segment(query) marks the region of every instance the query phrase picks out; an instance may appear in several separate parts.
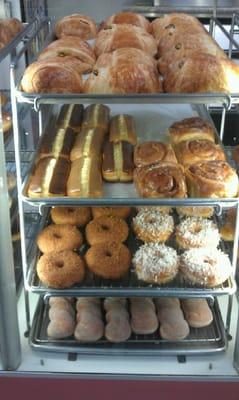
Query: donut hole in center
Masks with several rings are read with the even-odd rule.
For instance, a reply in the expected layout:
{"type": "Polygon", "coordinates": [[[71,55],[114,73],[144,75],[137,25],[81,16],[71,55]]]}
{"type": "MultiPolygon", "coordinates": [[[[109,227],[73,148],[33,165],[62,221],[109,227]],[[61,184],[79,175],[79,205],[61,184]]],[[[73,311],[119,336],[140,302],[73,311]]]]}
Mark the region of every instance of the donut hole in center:
{"type": "Polygon", "coordinates": [[[112,257],[112,254],[108,249],[105,254],[107,258],[108,257],[112,257]]]}
{"type": "Polygon", "coordinates": [[[109,229],[110,228],[106,225],[101,225],[102,230],[104,231],[108,231],[109,229]]]}
{"type": "Polygon", "coordinates": [[[68,213],[70,214],[74,213],[74,209],[72,208],[68,208],[68,213]]]}
{"type": "Polygon", "coordinates": [[[54,233],[53,236],[55,239],[61,239],[61,235],[57,234],[59,233],[54,233]]]}
{"type": "Polygon", "coordinates": [[[64,265],[63,261],[57,261],[56,263],[56,267],[59,268],[63,268],[64,266],[64,265]]]}

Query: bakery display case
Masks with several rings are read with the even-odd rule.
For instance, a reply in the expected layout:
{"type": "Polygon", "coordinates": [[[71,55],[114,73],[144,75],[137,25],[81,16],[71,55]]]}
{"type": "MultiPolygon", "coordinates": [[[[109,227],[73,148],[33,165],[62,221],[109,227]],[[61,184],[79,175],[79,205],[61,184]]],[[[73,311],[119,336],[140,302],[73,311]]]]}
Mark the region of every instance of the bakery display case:
{"type": "MultiPolygon", "coordinates": [[[[51,19],[51,6],[47,18],[37,19],[28,30],[19,52],[12,53],[10,68],[11,100],[14,132],[14,151],[9,168],[16,168],[20,233],[24,287],[18,303],[19,331],[21,340],[22,360],[18,367],[6,366],[24,375],[31,373],[44,376],[54,373],[65,377],[82,375],[142,379],[178,379],[191,380],[193,374],[201,379],[215,380],[220,378],[238,381],[237,368],[237,339],[237,285],[236,278],[239,226],[238,219],[237,174],[237,165],[233,157],[233,148],[223,145],[225,120],[230,109],[238,110],[239,92],[215,93],[104,93],[29,93],[23,90],[24,71],[17,72],[23,60],[31,65],[34,60],[33,43],[43,59],[49,50],[54,51],[55,31],[51,19]],[[173,176],[165,182],[167,196],[153,182],[165,173],[157,171],[157,163],[150,164],[148,179],[141,175],[144,167],[137,158],[137,172],[118,164],[119,174],[115,177],[110,154],[114,157],[118,149],[124,155],[123,145],[119,145],[125,138],[110,142],[103,148],[103,157],[106,165],[102,167],[99,155],[105,135],[99,126],[90,127],[95,140],[93,144],[82,145],[83,139],[78,141],[79,129],[84,129],[85,120],[91,106],[102,124],[104,112],[108,115],[108,122],[114,120],[123,121],[122,125],[128,129],[127,150],[133,157],[135,143],[160,142],[166,147],[172,147],[174,124],[192,119],[211,127],[214,147],[218,153],[217,175],[225,173],[225,181],[232,179],[222,196],[215,184],[203,182],[201,193],[196,191],[192,176],[187,188],[192,193],[190,197],[171,195],[170,190],[175,191],[178,186],[177,177],[173,176]],[[59,260],[57,278],[53,283],[41,273],[41,262],[48,253],[38,238],[56,223],[51,212],[61,207],[72,209],[83,207],[93,210],[102,207],[131,208],[124,221],[127,232],[121,244],[130,254],[125,273],[119,276],[104,276],[100,271],[100,260],[92,267],[89,261],[89,253],[94,246],[89,237],[89,225],[97,219],[92,217],[79,228],[81,239],[72,247],[60,250],[66,252],[67,261],[59,260]],[[179,229],[183,221],[180,211],[186,207],[195,211],[201,208],[213,210],[207,221],[207,245],[213,241],[221,269],[213,282],[194,282],[183,275],[183,255],[191,249],[179,243],[179,229]],[[148,207],[152,213],[155,207],[170,208],[168,215],[173,224],[167,243],[166,251],[171,263],[170,250],[174,251],[178,258],[175,276],[162,282],[157,274],[147,280],[137,264],[142,251],[147,263],[147,242],[137,232],[135,226],[140,207],[148,207]],[[61,270],[72,261],[72,253],[85,264],[82,275],[69,283],[61,282],[61,270]],[[191,322],[186,309],[198,301],[210,318],[199,327],[191,322]],[[65,334],[56,333],[57,320],[54,305],[57,301],[64,304],[69,331],[65,334]],[[232,239],[218,238],[231,212],[233,222],[232,239]],[[95,162],[89,171],[84,164],[73,173],[73,165],[78,159],[79,146],[83,161],[91,157],[95,162]],[[212,105],[219,107],[221,120],[217,131],[209,112],[212,105]],[[97,328],[84,336],[84,319],[93,321],[97,328]],[[150,316],[150,324],[142,327],[139,322],[147,317],[137,309],[138,303],[150,316]],[[156,190],[159,195],[144,196],[145,187],[150,191],[156,190]],[[23,115],[31,121],[23,131],[23,115]],[[116,317],[114,307],[120,310],[121,318],[116,317]],[[70,182],[64,175],[78,176],[70,182]],[[77,149],[73,155],[73,144],[76,136],[77,149]],[[43,179],[38,172],[39,164],[44,172],[43,179]],[[79,187],[75,184],[79,176],[83,177],[79,187]],[[172,323],[170,334],[164,326],[172,323]],[[57,172],[60,176],[59,180],[51,178],[57,172]],[[58,161],[61,168],[51,169],[58,161]],[[115,318],[119,329],[113,330],[115,318]],[[206,185],[209,195],[204,196],[206,185]],[[144,187],[140,186],[140,180],[144,180],[144,187]],[[87,180],[82,173],[86,169],[87,180]]],[[[237,38],[238,16],[234,13],[229,34],[214,16],[210,23],[210,33],[220,30],[229,44],[229,58],[239,49],[237,38]]],[[[186,171],[193,173],[186,164],[182,167],[177,164],[177,174],[186,171]]],[[[163,248],[156,245],[156,251],[161,255],[163,248]]],[[[117,137],[123,129],[114,127],[117,137]]],[[[175,153],[179,161],[182,148],[175,153]]],[[[214,175],[215,167],[209,171],[209,175],[214,175]]],[[[201,254],[207,259],[209,254],[201,254]]]]}

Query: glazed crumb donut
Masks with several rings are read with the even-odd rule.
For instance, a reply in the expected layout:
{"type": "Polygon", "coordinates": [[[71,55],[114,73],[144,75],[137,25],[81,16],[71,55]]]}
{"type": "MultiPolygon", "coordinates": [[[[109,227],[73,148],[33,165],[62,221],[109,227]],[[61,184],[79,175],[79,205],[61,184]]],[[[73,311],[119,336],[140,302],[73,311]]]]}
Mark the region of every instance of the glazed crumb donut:
{"type": "Polygon", "coordinates": [[[139,279],[148,283],[164,284],[174,279],[178,272],[179,259],[176,250],[164,244],[156,243],[148,243],[139,247],[134,256],[132,261],[135,269],[136,274],[139,279]]]}
{"type": "Polygon", "coordinates": [[[122,219],[118,217],[114,216],[102,216],[92,220],[86,227],[85,233],[87,241],[91,246],[97,243],[101,243],[110,241],[117,242],[123,242],[128,238],[129,229],[127,223],[122,219]]]}
{"type": "Polygon", "coordinates": [[[88,267],[93,273],[104,278],[109,279],[119,279],[123,276],[129,271],[131,260],[131,255],[129,250],[124,244],[117,242],[106,242],[104,243],[98,243],[89,248],[85,255],[85,259],[88,267]]]}
{"type": "Polygon", "coordinates": [[[213,207],[207,206],[209,207],[203,206],[185,206],[187,207],[182,206],[180,207],[176,207],[177,212],[179,216],[196,216],[204,218],[208,218],[212,217],[214,211],[213,207]]]}
{"type": "Polygon", "coordinates": [[[180,267],[179,265],[180,272],[185,281],[191,284],[202,286],[213,287],[219,285],[225,281],[232,274],[232,269],[230,261],[228,255],[224,253],[219,249],[199,248],[197,249],[191,249],[183,253],[180,258],[180,267]]]}
{"type": "Polygon", "coordinates": [[[91,219],[91,211],[89,207],[66,207],[58,206],[60,207],[55,207],[51,209],[51,217],[52,221],[56,224],[66,224],[75,225],[81,227],[85,226],[91,219]]]}
{"type": "Polygon", "coordinates": [[[170,236],[173,232],[174,228],[174,222],[173,217],[167,214],[161,214],[160,212],[152,210],[141,210],[136,216],[133,220],[133,228],[137,238],[145,242],[165,242],[170,236]]]}
{"type": "Polygon", "coordinates": [[[143,210],[148,211],[157,211],[161,213],[162,214],[170,214],[172,212],[172,208],[167,206],[140,206],[135,209],[139,212],[143,210]]]}
{"type": "Polygon", "coordinates": [[[204,247],[212,247],[216,248],[218,245],[220,240],[220,236],[219,231],[215,224],[210,220],[200,217],[187,217],[182,220],[176,228],[176,241],[180,248],[185,249],[204,247]]]}
{"type": "Polygon", "coordinates": [[[117,207],[92,207],[92,213],[94,218],[96,218],[104,215],[109,216],[116,216],[125,219],[130,215],[131,211],[131,207],[119,207],[115,206],[117,207]]]}
{"type": "Polygon", "coordinates": [[[83,241],[82,235],[78,229],[74,226],[65,224],[66,225],[57,225],[51,224],[42,230],[39,234],[37,238],[37,244],[40,250],[44,253],[48,253],[53,251],[72,250],[77,248],[81,246],[83,241]]]}
{"type": "Polygon", "coordinates": [[[83,259],[77,254],[70,250],[59,251],[61,252],[54,251],[42,255],[38,261],[37,266],[37,272],[38,276],[42,283],[53,288],[67,288],[77,283],[79,283],[84,279],[85,269],[85,265],[83,259]]]}

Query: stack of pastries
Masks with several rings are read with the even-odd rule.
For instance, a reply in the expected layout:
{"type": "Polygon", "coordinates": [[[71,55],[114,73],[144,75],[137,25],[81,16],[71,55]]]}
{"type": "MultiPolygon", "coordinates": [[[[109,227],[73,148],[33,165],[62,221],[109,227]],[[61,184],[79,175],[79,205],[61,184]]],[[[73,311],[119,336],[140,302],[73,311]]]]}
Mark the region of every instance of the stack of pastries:
{"type": "Polygon", "coordinates": [[[23,28],[23,24],[18,19],[14,18],[10,18],[6,19],[0,19],[0,49],[3,49],[10,41],[14,39],[15,36],[21,32],[23,28]]]}

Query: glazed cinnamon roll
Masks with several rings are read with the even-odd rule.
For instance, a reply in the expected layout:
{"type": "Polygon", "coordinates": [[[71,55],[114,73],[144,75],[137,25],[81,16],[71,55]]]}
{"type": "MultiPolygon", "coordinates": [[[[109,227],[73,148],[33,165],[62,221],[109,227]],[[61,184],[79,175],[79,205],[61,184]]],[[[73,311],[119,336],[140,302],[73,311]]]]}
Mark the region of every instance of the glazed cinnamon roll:
{"type": "Polygon", "coordinates": [[[153,141],[148,141],[150,142],[145,142],[136,146],[134,150],[134,163],[137,167],[141,167],[153,164],[164,161],[169,162],[177,162],[177,160],[174,151],[170,145],[159,142],[153,141]]]}
{"type": "Polygon", "coordinates": [[[187,140],[207,140],[215,142],[215,133],[212,125],[208,122],[198,117],[187,118],[176,122],[172,124],[169,128],[169,133],[172,145],[176,145],[181,142],[187,140]]]}
{"type": "Polygon", "coordinates": [[[134,172],[134,181],[138,192],[140,196],[144,197],[161,198],[182,198],[186,197],[187,193],[186,183],[182,166],[174,163],[162,162],[162,163],[135,169],[134,172]]]}
{"type": "Polygon", "coordinates": [[[191,197],[219,198],[224,197],[222,198],[229,197],[228,198],[237,196],[238,190],[238,177],[236,172],[227,162],[223,161],[206,161],[191,165],[185,168],[185,172],[188,188],[189,193],[191,197]]]}
{"type": "Polygon", "coordinates": [[[201,161],[220,160],[226,161],[225,153],[220,145],[217,145],[207,140],[200,140],[192,140],[180,142],[179,144],[175,146],[175,151],[178,162],[184,165],[194,164],[201,161]]]}

